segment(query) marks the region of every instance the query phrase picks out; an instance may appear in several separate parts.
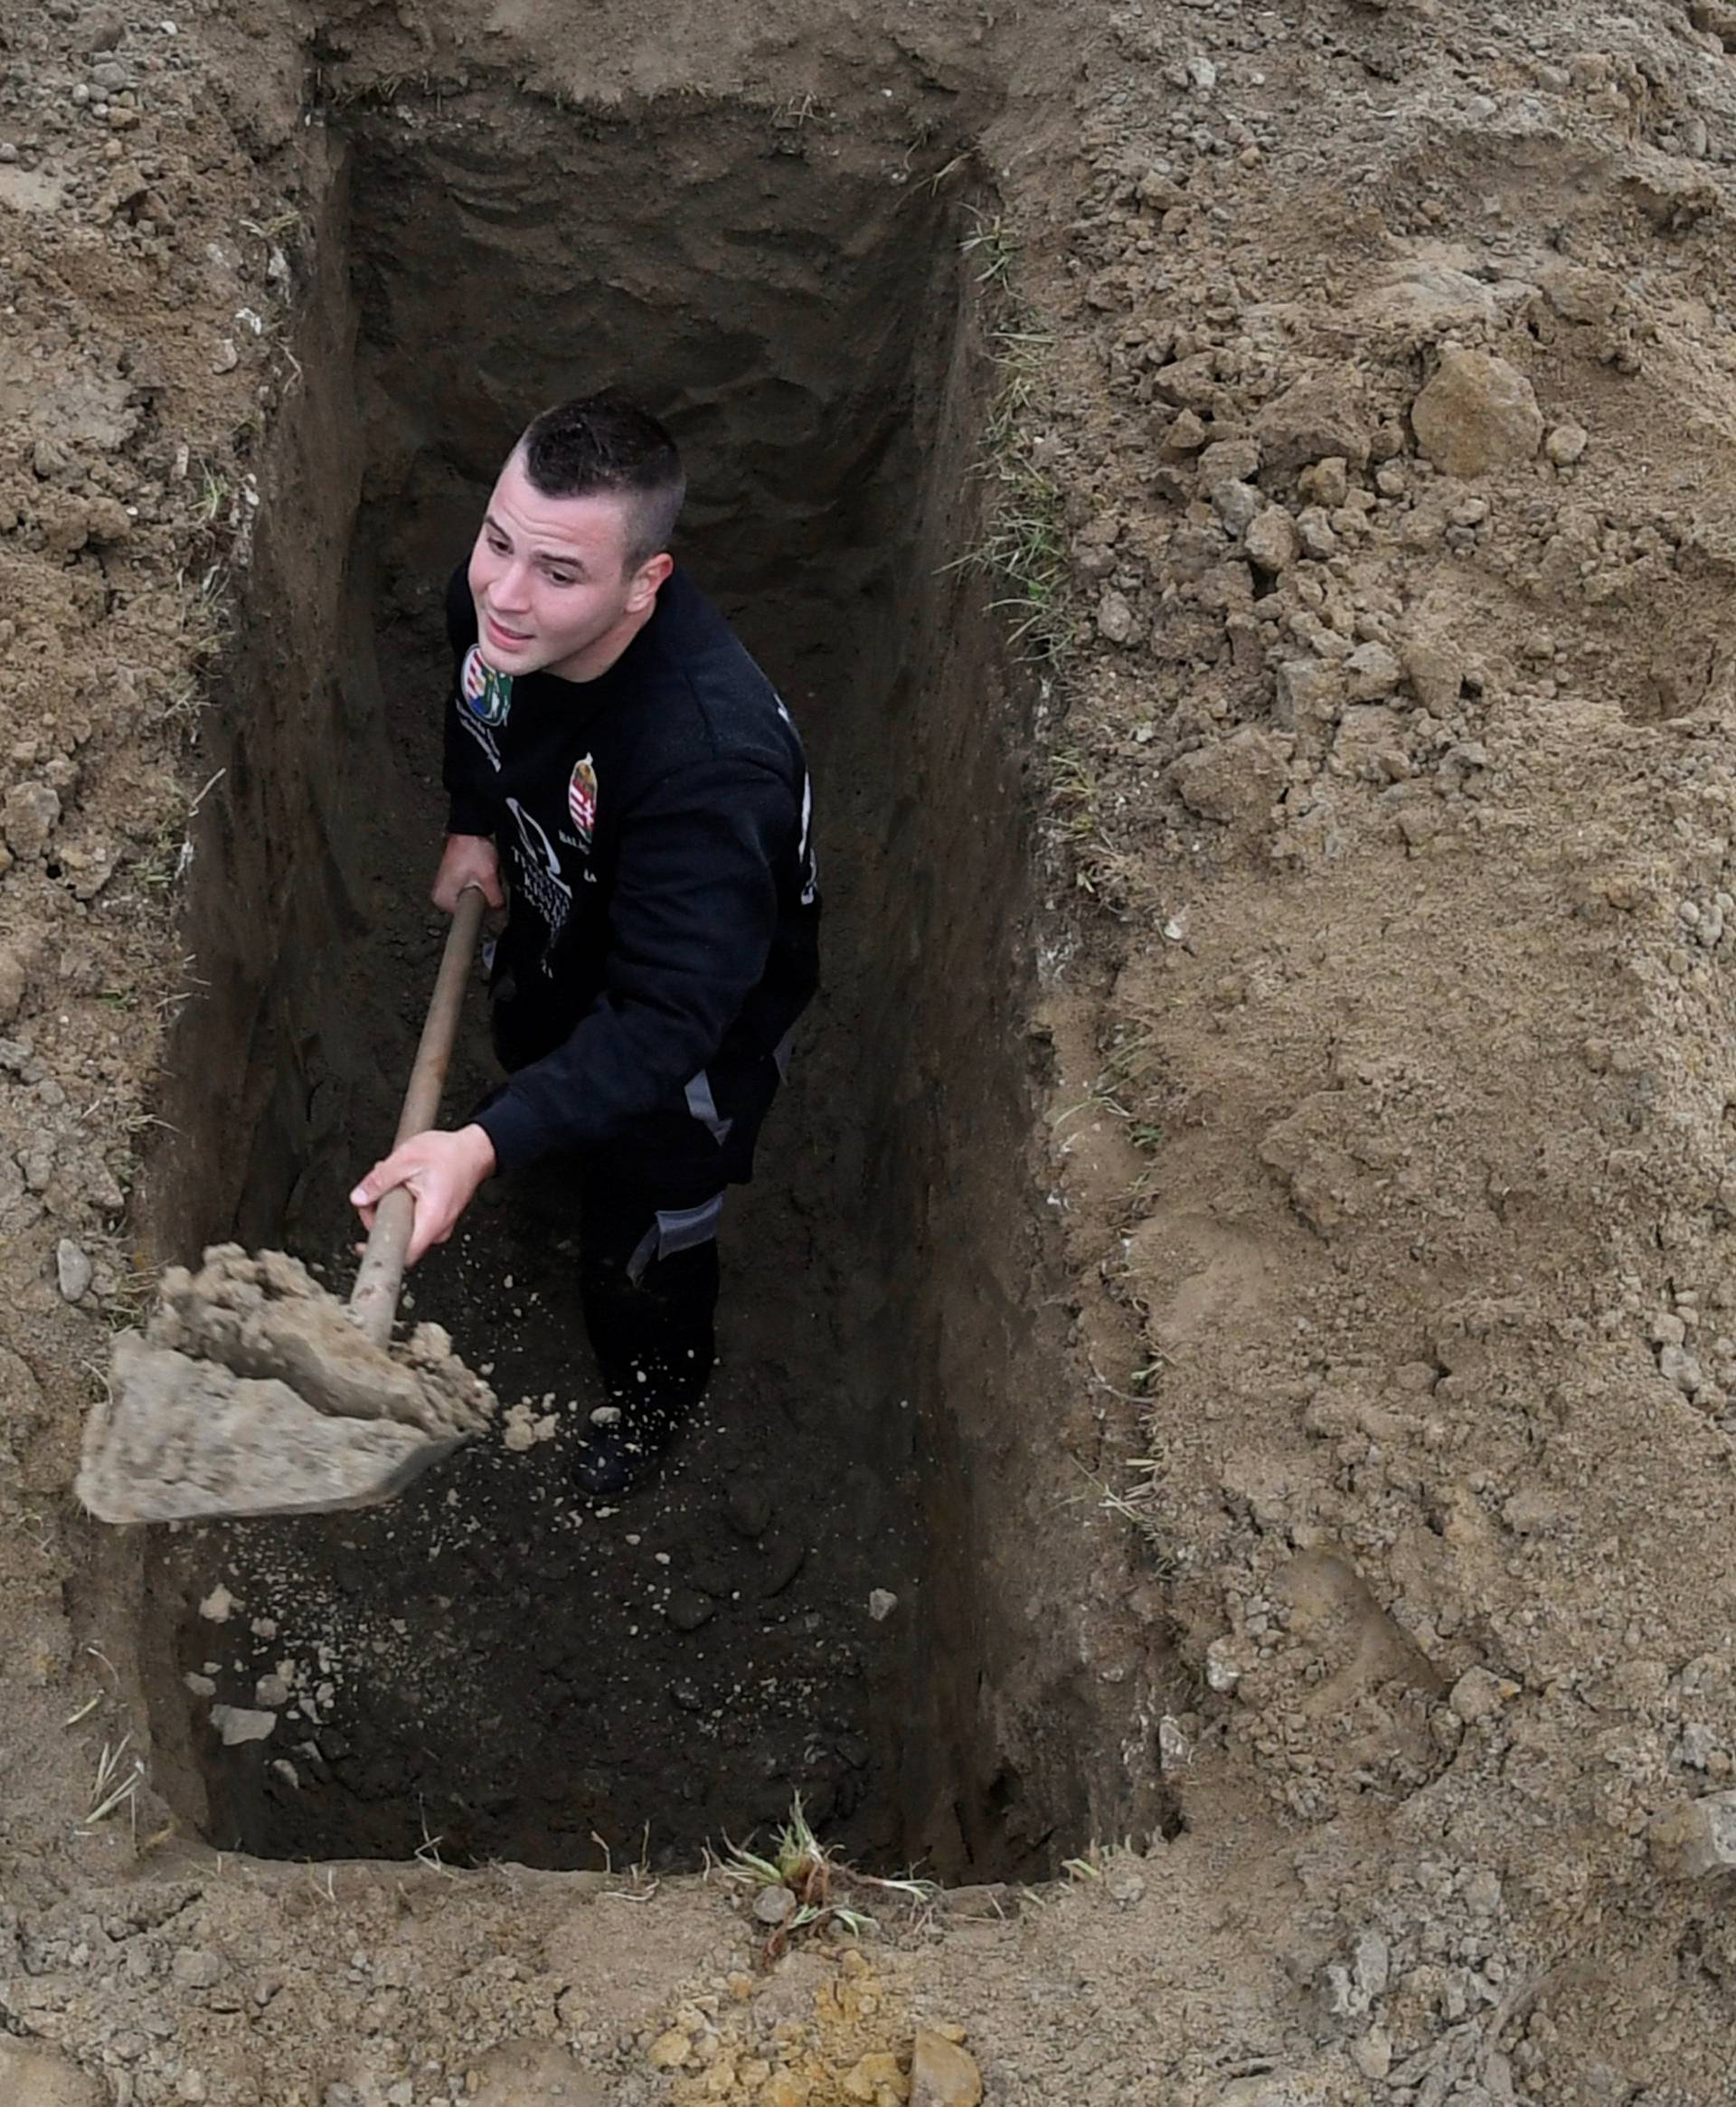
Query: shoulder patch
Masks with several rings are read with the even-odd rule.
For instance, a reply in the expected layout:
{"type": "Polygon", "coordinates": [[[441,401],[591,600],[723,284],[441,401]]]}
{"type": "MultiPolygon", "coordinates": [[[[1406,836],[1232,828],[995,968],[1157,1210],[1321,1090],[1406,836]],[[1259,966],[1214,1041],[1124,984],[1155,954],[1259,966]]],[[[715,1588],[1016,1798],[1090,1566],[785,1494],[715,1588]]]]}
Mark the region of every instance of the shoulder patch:
{"type": "Polygon", "coordinates": [[[463,660],[459,680],[459,704],[468,717],[484,725],[496,727],[505,723],[510,712],[513,685],[512,676],[500,674],[486,664],[478,645],[473,645],[463,660]]]}

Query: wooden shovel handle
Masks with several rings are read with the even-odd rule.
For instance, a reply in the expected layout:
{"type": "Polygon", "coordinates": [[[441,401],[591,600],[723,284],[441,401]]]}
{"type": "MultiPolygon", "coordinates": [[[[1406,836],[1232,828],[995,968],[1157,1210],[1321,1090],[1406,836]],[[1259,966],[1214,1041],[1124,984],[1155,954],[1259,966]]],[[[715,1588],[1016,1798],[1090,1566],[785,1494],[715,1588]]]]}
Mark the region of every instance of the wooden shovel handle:
{"type": "MultiPolygon", "coordinates": [[[[454,911],[393,1142],[395,1147],[433,1126],[437,1120],[468,974],[486,906],[480,887],[466,886],[454,911]]],[[[383,1347],[391,1337],[413,1221],[415,1201],[407,1187],[399,1186],[381,1199],[350,1299],[351,1316],[372,1343],[383,1347]]]]}

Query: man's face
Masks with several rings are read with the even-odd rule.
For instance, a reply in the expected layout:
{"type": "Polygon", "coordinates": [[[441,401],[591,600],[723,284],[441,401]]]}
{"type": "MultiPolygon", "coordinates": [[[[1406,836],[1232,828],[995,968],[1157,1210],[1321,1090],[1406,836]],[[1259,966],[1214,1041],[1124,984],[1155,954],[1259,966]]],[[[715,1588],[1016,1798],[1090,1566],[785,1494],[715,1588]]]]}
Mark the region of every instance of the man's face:
{"type": "Polygon", "coordinates": [[[606,667],[650,608],[671,565],[666,555],[656,556],[629,574],[624,563],[629,514],[626,501],[610,495],[550,498],[533,488],[516,449],[497,480],[470,558],[467,578],[476,607],[483,657],[495,670],[515,677],[543,669],[580,679],[606,667]]]}

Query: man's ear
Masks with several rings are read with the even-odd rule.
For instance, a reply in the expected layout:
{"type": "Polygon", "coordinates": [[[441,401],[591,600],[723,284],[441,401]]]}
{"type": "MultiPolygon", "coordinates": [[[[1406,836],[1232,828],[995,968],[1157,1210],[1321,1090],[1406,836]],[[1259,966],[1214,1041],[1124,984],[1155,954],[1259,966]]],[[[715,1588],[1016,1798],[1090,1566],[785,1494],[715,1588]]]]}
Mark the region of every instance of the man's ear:
{"type": "Polygon", "coordinates": [[[629,588],[626,611],[637,615],[649,608],[661,586],[672,573],[675,566],[672,556],[665,551],[651,558],[635,573],[629,588]]]}

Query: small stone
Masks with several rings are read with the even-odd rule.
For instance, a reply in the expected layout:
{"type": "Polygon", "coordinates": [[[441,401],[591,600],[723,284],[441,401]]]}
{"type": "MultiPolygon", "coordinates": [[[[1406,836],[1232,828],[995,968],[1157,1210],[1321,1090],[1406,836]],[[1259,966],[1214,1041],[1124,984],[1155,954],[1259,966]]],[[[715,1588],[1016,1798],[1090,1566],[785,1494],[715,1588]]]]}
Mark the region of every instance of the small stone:
{"type": "Polygon", "coordinates": [[[188,1989],[207,1989],[215,1985],[225,1973],[225,1966],[221,1957],[212,1950],[201,1948],[184,1948],[175,1951],[171,1966],[172,1979],[177,1986],[188,1989]]]}
{"type": "Polygon", "coordinates": [[[21,858],[40,855],[61,814],[61,799],[48,784],[36,781],[16,782],[7,793],[0,813],[0,827],[12,852],[21,858]]]}
{"type": "Polygon", "coordinates": [[[787,1886],[765,1886],[759,1891],[752,1906],[752,1914],[758,1923],[774,1928],[783,1925],[795,1907],[795,1896],[787,1886]]]}
{"type": "Polygon", "coordinates": [[[56,1255],[57,1274],[60,1291],[67,1302],[77,1302],[90,1287],[93,1272],[93,1263],[88,1253],[71,1239],[63,1238],[59,1241],[56,1255]]]}
{"type": "Polygon", "coordinates": [[[1438,716],[1446,716],[1459,702],[1467,667],[1463,656],[1448,639],[1437,633],[1419,633],[1404,638],[1402,651],[1405,674],[1423,705],[1438,716]]]}
{"type": "Polygon", "coordinates": [[[1375,640],[1361,644],[1349,657],[1344,665],[1350,699],[1354,703],[1378,702],[1392,694],[1403,679],[1403,668],[1398,657],[1387,646],[1375,640]]]}
{"type": "Polygon", "coordinates": [[[1340,368],[1324,371],[1299,380],[1261,411],[1257,420],[1266,466],[1278,472],[1297,469],[1330,457],[1360,468],[1369,461],[1371,446],[1365,398],[1360,379],[1351,371],[1340,368]]]}
{"type": "Polygon", "coordinates": [[[193,1696],[205,1698],[214,1697],[217,1687],[214,1677],[194,1671],[187,1671],[183,1677],[184,1685],[193,1696]]]}
{"type": "Polygon", "coordinates": [[[1466,1671],[1454,1685],[1448,1699],[1449,1707],[1458,1718],[1468,1724],[1483,1719],[1499,1709],[1505,1694],[1502,1681],[1486,1669],[1477,1667],[1466,1671]]]}
{"type": "Polygon", "coordinates": [[[763,1535],[772,1518],[773,1504],[769,1494],[762,1485],[749,1479],[737,1479],[729,1486],[724,1505],[724,1517],[729,1526],[740,1536],[752,1541],[763,1535]]]}
{"type": "Polygon", "coordinates": [[[1655,1866],[1666,1877],[1696,1880],[1736,1866],[1736,1791],[1722,1791],[1677,1804],[1656,1816],[1647,1832],[1647,1843],[1655,1866]]]}
{"type": "Polygon", "coordinates": [[[868,1614],[874,1622],[882,1622],[890,1617],[898,1605],[897,1594],[883,1589],[877,1588],[871,1591],[868,1599],[868,1614]]]}
{"type": "Polygon", "coordinates": [[[1207,1687],[1215,1693],[1225,1695],[1232,1693],[1239,1685],[1242,1671],[1235,1657],[1233,1641],[1226,1638],[1212,1641],[1206,1650],[1204,1661],[1204,1675],[1207,1687]]]}
{"type": "Polygon", "coordinates": [[[1703,1370],[1697,1357],[1682,1346],[1666,1346],[1659,1349],[1658,1362],[1661,1375],[1684,1394],[1691,1395],[1703,1387],[1704,1380],[1703,1370]]]}
{"type": "Polygon", "coordinates": [[[1325,509],[1317,505],[1308,505],[1297,516],[1295,523],[1296,535],[1302,553],[1315,561],[1326,561],[1337,551],[1338,542],[1325,509]]]}
{"type": "Polygon", "coordinates": [[[255,1703],[262,1708],[280,1709],[288,1703],[290,1696],[289,1685],[282,1676],[274,1671],[261,1676],[255,1681],[255,1703]]]}
{"type": "Polygon", "coordinates": [[[198,1614],[205,1620],[221,1623],[228,1620],[235,1606],[235,1601],[228,1588],[220,1583],[198,1604],[198,1614]]]}
{"type": "Polygon", "coordinates": [[[863,2056],[840,2080],[840,2089],[848,2100],[878,2104],[884,2090],[901,2102],[909,2097],[910,2085],[896,2055],[887,2052],[872,2052],[863,2056]]]}
{"type": "Polygon", "coordinates": [[[961,2046],[937,2028],[920,2027],[916,2032],[910,2077],[910,2107],[977,2107],[983,2097],[983,2081],[975,2059],[961,2046]]]}
{"type": "Polygon", "coordinates": [[[233,371],[239,364],[239,353],[233,341],[226,339],[221,341],[216,353],[212,359],[210,368],[212,373],[222,375],[233,371]]]}
{"type": "Polygon", "coordinates": [[[1560,260],[1546,267],[1539,280],[1548,305],[1562,318],[1577,324],[1590,326],[1606,324],[1613,319],[1620,295],[1620,283],[1613,275],[1560,260]]]}
{"type": "Polygon", "coordinates": [[[265,1740],[275,1730],[278,1716],[277,1712],[217,1705],[211,1707],[210,1719],[225,1747],[235,1746],[265,1740]]]}
{"type": "Polygon", "coordinates": [[[1138,628],[1137,619],[1131,605],[1123,594],[1112,589],[1106,589],[1099,600],[1096,620],[1099,634],[1107,641],[1118,647],[1125,647],[1133,641],[1138,628]]]}
{"type": "Polygon", "coordinates": [[[537,1444],[534,1415],[527,1403],[522,1401],[507,1410],[502,1427],[502,1444],[511,1453],[525,1453],[537,1444]]]}
{"type": "Polygon", "coordinates": [[[1533,458],[1543,437],[1543,419],[1530,381],[1508,362],[1484,352],[1452,350],[1444,354],[1438,370],[1412,404],[1411,420],[1421,450],[1447,475],[1467,480],[1533,458]]]}
{"type": "Polygon", "coordinates": [[[1209,435],[1207,426],[1195,411],[1184,408],[1175,417],[1165,432],[1163,443],[1167,449],[1177,452],[1194,452],[1204,446],[1209,435]]]}
{"type": "Polygon", "coordinates": [[[1111,1899],[1123,1908],[1133,1908],[1143,1899],[1146,1885],[1145,1878],[1134,1869],[1124,1865],[1117,1865],[1110,1871],[1105,1884],[1106,1889],[1111,1899]]]}
{"type": "Polygon", "coordinates": [[[1359,1935],[1353,1947],[1353,1971],[1357,1987],[1365,2001],[1372,2001],[1385,1993],[1391,1979],[1391,1947],[1384,1935],[1372,1929],[1359,1935]]]}
{"type": "Polygon", "coordinates": [[[715,1616],[716,1605],[712,1598],[696,1590],[684,1588],[673,1591],[665,1607],[665,1619],[677,1630],[685,1632],[696,1631],[715,1616]]]}
{"type": "Polygon", "coordinates": [[[1315,502],[1332,511],[1344,505],[1349,490],[1348,464],[1343,457],[1332,456],[1324,458],[1307,470],[1299,479],[1299,488],[1315,502]]]}
{"type": "Polygon", "coordinates": [[[1212,507],[1228,532],[1236,536],[1242,535],[1259,516],[1265,503],[1260,492],[1249,484],[1232,479],[1219,484],[1212,492],[1212,507]]]}
{"type": "Polygon", "coordinates": [[[808,2107],[813,2098],[812,2088],[807,2079],[791,2070],[778,2070],[765,2079],[755,2099],[755,2107],[808,2107]]]}
{"type": "Polygon", "coordinates": [[[1393,2054],[1391,2037],[1382,2027],[1376,2026],[1352,2046],[1350,2054],[1360,2073],[1373,2083],[1383,2083],[1392,2066],[1393,2054]]]}
{"type": "Polygon", "coordinates": [[[679,2028],[670,2028],[655,2040],[646,2055],[654,2068],[661,2070],[677,2070],[686,2064],[692,2052],[692,2038],[679,2028]]]}
{"type": "Polygon", "coordinates": [[[1280,505],[1269,505],[1249,525],[1244,537],[1244,551],[1255,568],[1269,575],[1278,575],[1292,567],[1297,556],[1297,540],[1295,524],[1288,511],[1280,505]]]}
{"type": "Polygon", "coordinates": [[[1549,434],[1545,442],[1545,451],[1550,462],[1558,467],[1573,465],[1582,458],[1589,443],[1589,435],[1583,427],[1570,421],[1555,427],[1549,434]]]}
{"type": "Polygon", "coordinates": [[[1200,487],[1210,495],[1227,481],[1250,482],[1258,474],[1261,461],[1261,449],[1258,440],[1250,439],[1220,440],[1206,447],[1199,459],[1200,487]]]}
{"type": "Polygon", "coordinates": [[[1275,720],[1281,730],[1295,731],[1330,721],[1335,716],[1344,698],[1344,683],[1337,667],[1328,663],[1311,658],[1281,662],[1277,670],[1275,720]]]}
{"type": "Polygon", "coordinates": [[[1179,758],[1171,770],[1171,780],[1184,803],[1204,817],[1226,825],[1261,818],[1281,797],[1288,779],[1286,757],[1271,735],[1260,727],[1244,726],[1226,740],[1212,742],[1179,758]]]}

